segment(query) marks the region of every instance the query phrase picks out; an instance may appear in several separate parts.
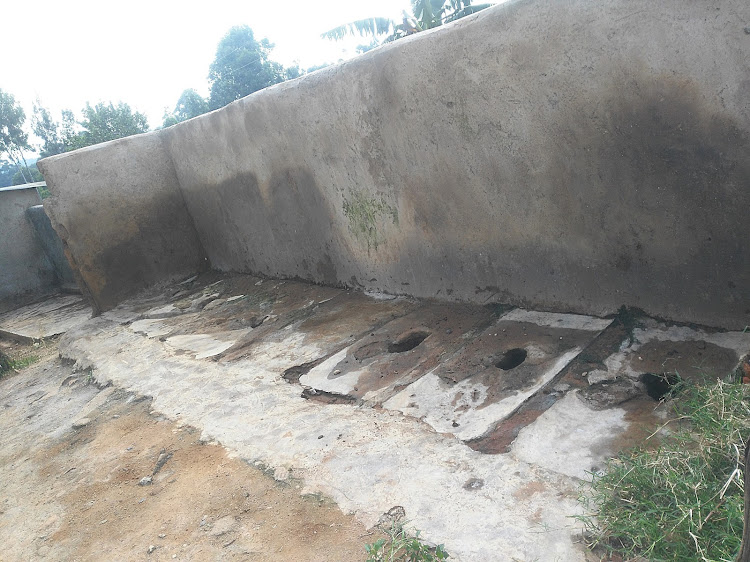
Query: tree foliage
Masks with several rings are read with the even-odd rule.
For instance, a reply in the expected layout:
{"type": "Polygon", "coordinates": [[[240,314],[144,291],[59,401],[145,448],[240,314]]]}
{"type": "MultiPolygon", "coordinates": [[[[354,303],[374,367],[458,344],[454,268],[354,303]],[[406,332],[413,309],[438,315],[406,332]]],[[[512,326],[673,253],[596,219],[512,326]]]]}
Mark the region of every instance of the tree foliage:
{"type": "Polygon", "coordinates": [[[34,104],[34,111],[32,117],[32,129],[35,135],[42,140],[42,144],[40,148],[40,157],[42,158],[61,153],[65,151],[65,146],[61,132],[61,126],[59,122],[54,121],[49,110],[42,106],[38,98],[34,104]]]}
{"type": "Polygon", "coordinates": [[[32,117],[32,130],[42,141],[39,151],[42,158],[88,146],[148,131],[147,117],[143,114],[132,110],[128,104],[120,102],[116,105],[112,103],[99,103],[92,107],[88,101],[82,111],[82,119],[77,122],[73,111],[63,110],[61,114],[61,121],[55,121],[50,112],[37,100],[34,106],[34,113],[32,117]]]}
{"type": "Polygon", "coordinates": [[[182,93],[172,113],[165,113],[163,127],[171,126],[175,124],[198,116],[208,112],[209,108],[208,100],[204,99],[195,89],[185,89],[182,93]]]}
{"type": "Polygon", "coordinates": [[[22,129],[26,118],[24,110],[16,101],[13,95],[0,90],[0,154],[6,154],[15,165],[25,181],[32,181],[31,173],[26,164],[23,151],[31,148],[28,141],[28,134],[22,129]]]}
{"type": "Polygon", "coordinates": [[[12,185],[12,178],[16,172],[17,168],[13,163],[7,160],[0,160],[0,187],[6,187],[12,185]]]}
{"type": "Polygon", "coordinates": [[[411,0],[411,15],[404,10],[402,21],[398,22],[387,18],[377,17],[367,18],[342,25],[323,33],[322,37],[335,40],[351,35],[367,36],[377,38],[385,36],[382,42],[390,42],[413,34],[440,26],[475,13],[493,5],[493,3],[488,3],[472,5],[472,0],[411,0]]]}
{"type": "Polygon", "coordinates": [[[216,109],[259,90],[280,82],[287,78],[282,65],[269,58],[274,45],[266,39],[256,40],[249,26],[239,26],[231,29],[222,39],[217,48],[215,59],[210,65],[208,78],[210,85],[209,105],[211,109],[216,109]]]}
{"type": "Polygon", "coordinates": [[[31,165],[28,170],[23,170],[24,173],[20,170],[13,175],[11,179],[11,185],[21,185],[26,183],[39,182],[44,181],[44,178],[35,165],[31,165]]]}
{"type": "Polygon", "coordinates": [[[66,151],[80,148],[145,132],[149,129],[146,116],[141,113],[133,111],[128,104],[120,102],[115,106],[111,101],[107,104],[99,103],[92,107],[88,102],[82,111],[83,119],[77,123],[82,129],[76,133],[71,120],[72,114],[63,112],[63,140],[66,151]]]}

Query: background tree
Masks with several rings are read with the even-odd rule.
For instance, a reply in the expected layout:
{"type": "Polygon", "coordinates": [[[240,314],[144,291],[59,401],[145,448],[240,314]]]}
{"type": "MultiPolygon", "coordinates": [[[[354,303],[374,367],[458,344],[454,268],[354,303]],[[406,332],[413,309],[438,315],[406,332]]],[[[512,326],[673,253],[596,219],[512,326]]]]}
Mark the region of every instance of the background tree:
{"type": "Polygon", "coordinates": [[[99,103],[93,107],[87,102],[82,112],[84,118],[78,122],[82,130],[75,132],[70,120],[71,114],[63,115],[63,140],[66,151],[146,132],[149,130],[146,115],[133,111],[127,103],[119,102],[116,107],[112,102],[107,104],[99,103]]]}
{"type": "Polygon", "coordinates": [[[475,13],[493,5],[493,3],[488,3],[472,5],[472,0],[411,0],[411,15],[404,10],[402,22],[380,17],[367,18],[339,26],[322,34],[322,37],[337,40],[349,35],[358,35],[378,38],[384,36],[383,42],[389,42],[419,32],[437,27],[475,13]]]}
{"type": "Polygon", "coordinates": [[[165,114],[163,127],[167,127],[203,114],[209,112],[209,105],[207,100],[198,94],[197,90],[191,89],[185,89],[182,93],[173,112],[169,114],[165,114]]]}
{"type": "Polygon", "coordinates": [[[24,158],[23,151],[31,148],[28,142],[28,136],[23,130],[23,125],[26,117],[22,107],[17,104],[13,95],[0,90],[0,154],[5,153],[16,166],[25,182],[32,182],[32,175],[24,158]]]}
{"type": "Polygon", "coordinates": [[[381,45],[377,39],[372,39],[369,44],[361,44],[357,46],[355,50],[356,50],[357,54],[362,54],[371,50],[381,45]]]}
{"type": "Polygon", "coordinates": [[[21,185],[27,183],[44,181],[44,178],[37,168],[35,164],[31,164],[27,170],[22,174],[20,170],[13,175],[11,179],[11,185],[21,185]]]}
{"type": "Polygon", "coordinates": [[[305,74],[304,70],[300,68],[299,64],[295,64],[291,66],[284,69],[284,80],[292,80],[297,78],[305,74]]]}
{"type": "Polygon", "coordinates": [[[327,67],[332,65],[331,64],[333,63],[321,63],[323,64],[314,65],[310,67],[309,67],[305,70],[305,74],[308,74],[327,67]]]}
{"type": "Polygon", "coordinates": [[[12,185],[12,179],[17,170],[16,166],[10,161],[6,160],[0,160],[0,187],[6,187],[12,185]]]}
{"type": "MultiPolygon", "coordinates": [[[[61,111],[62,117],[62,122],[60,126],[61,130],[61,136],[63,140],[64,144],[66,139],[72,138],[76,133],[76,126],[77,126],[74,113],[70,110],[66,109],[61,111]]],[[[65,151],[71,150],[70,148],[66,148],[65,151]]]]}
{"type": "Polygon", "coordinates": [[[232,28],[222,39],[218,45],[215,58],[210,66],[208,78],[210,85],[209,107],[214,110],[261,89],[283,81],[286,77],[282,65],[268,58],[274,45],[266,39],[256,41],[252,30],[246,25],[232,28]]]}
{"type": "Polygon", "coordinates": [[[42,140],[42,144],[40,148],[40,158],[62,153],[66,150],[61,133],[61,128],[60,124],[54,121],[49,111],[41,105],[41,102],[37,99],[34,105],[34,111],[32,117],[32,129],[35,135],[42,140]]]}

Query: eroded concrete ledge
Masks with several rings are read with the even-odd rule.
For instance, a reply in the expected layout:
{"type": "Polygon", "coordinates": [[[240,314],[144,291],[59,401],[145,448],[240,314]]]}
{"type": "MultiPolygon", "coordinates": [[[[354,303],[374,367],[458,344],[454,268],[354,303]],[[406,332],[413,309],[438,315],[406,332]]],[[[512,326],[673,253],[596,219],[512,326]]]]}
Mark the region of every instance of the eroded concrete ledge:
{"type": "Polygon", "coordinates": [[[738,329],[750,323],[750,251],[745,236],[750,182],[750,68],[749,4],[741,0],[702,2],[633,0],[519,0],[508,2],[451,25],[382,47],[354,60],[257,93],[220,110],[159,132],[41,162],[55,197],[49,205],[73,255],[98,302],[107,308],[120,300],[130,287],[197,266],[203,256],[186,216],[190,216],[212,266],[221,270],[253,272],[400,294],[477,302],[501,302],[554,311],[604,315],[628,304],[663,318],[738,329]],[[86,204],[101,183],[121,195],[117,200],[86,204]],[[145,219],[155,209],[172,209],[178,187],[185,201],[160,220],[145,219]],[[137,220],[116,218],[132,210],[137,220]]]}

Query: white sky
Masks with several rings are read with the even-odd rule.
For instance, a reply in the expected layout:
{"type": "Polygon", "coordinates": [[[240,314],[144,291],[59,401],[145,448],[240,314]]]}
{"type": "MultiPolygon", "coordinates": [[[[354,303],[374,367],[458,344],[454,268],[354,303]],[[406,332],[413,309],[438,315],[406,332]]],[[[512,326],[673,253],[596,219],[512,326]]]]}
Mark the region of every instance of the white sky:
{"type": "Polygon", "coordinates": [[[204,96],[208,94],[207,75],[219,41],[233,25],[250,25],[257,39],[266,37],[276,45],[272,57],[286,66],[298,61],[302,68],[353,56],[356,45],[371,42],[367,37],[338,42],[321,39],[319,34],[338,25],[371,16],[381,16],[399,19],[402,10],[408,8],[409,0],[329,0],[321,2],[306,0],[213,0],[198,2],[167,0],[132,0],[114,3],[84,0],[3,1],[0,60],[0,89],[13,94],[27,113],[26,127],[29,131],[33,101],[38,97],[59,121],[60,109],[72,109],[78,118],[85,102],[122,101],[147,115],[151,129],[161,125],[164,109],[173,110],[181,91],[192,87],[204,96]]]}

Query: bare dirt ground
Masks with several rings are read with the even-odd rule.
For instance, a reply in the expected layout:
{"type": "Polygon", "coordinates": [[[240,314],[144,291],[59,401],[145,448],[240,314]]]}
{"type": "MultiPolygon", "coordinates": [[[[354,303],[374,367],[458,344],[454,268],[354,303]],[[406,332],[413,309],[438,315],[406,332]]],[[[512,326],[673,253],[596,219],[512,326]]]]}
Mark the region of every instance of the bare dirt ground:
{"type": "Polygon", "coordinates": [[[36,560],[156,560],[353,561],[366,559],[364,544],[379,538],[323,497],[299,495],[300,483],[276,481],[261,469],[229,456],[220,445],[202,442],[196,429],[178,425],[151,413],[150,400],[111,387],[99,389],[86,372],[75,372],[58,359],[55,341],[32,346],[0,340],[0,348],[15,359],[35,360],[34,364],[0,378],[0,560],[5,562],[36,560]]]}

